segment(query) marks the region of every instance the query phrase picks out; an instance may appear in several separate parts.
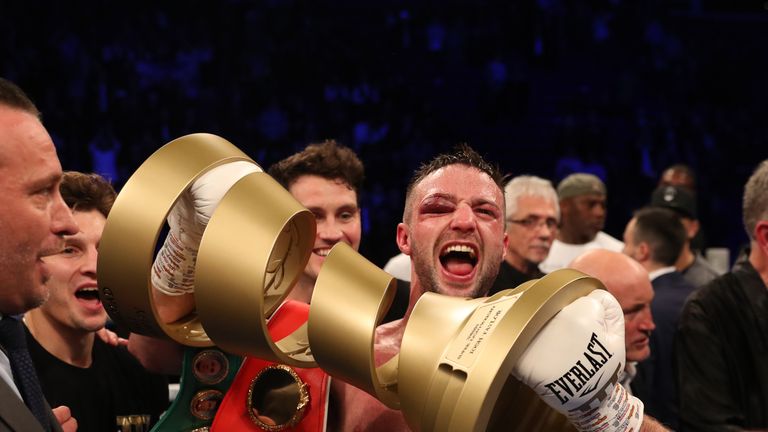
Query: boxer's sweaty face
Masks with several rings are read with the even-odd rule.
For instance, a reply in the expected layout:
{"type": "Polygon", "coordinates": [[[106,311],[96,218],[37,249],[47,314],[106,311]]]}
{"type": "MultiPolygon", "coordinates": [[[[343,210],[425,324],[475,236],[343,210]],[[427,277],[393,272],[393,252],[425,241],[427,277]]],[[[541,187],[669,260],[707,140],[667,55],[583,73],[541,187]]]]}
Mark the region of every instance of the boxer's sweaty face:
{"type": "Polygon", "coordinates": [[[356,192],[346,183],[339,179],[332,180],[313,175],[304,175],[295,180],[290,186],[289,191],[300,203],[315,215],[317,226],[317,231],[313,248],[309,261],[304,271],[305,275],[312,280],[316,280],[324,261],[332,246],[339,242],[347,243],[356,250],[360,247],[361,234],[360,210],[358,206],[356,192]]]}
{"type": "Polygon", "coordinates": [[[406,222],[411,256],[415,272],[423,290],[453,296],[476,297],[485,295],[495,279],[506,249],[507,238],[504,230],[503,193],[490,176],[472,167],[457,164],[444,167],[427,176],[414,188],[410,221],[406,222]]]}

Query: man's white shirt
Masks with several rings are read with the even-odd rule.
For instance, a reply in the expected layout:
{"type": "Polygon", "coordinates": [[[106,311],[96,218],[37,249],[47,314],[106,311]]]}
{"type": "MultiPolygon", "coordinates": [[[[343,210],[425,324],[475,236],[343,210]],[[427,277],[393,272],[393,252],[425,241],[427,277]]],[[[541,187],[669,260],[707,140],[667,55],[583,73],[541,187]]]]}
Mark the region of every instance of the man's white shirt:
{"type": "Polygon", "coordinates": [[[588,250],[597,249],[605,249],[621,253],[624,247],[624,243],[604,232],[600,231],[592,241],[582,244],[569,244],[555,239],[547,257],[539,266],[540,270],[545,273],[550,273],[553,271],[565,268],[576,258],[588,250]]]}

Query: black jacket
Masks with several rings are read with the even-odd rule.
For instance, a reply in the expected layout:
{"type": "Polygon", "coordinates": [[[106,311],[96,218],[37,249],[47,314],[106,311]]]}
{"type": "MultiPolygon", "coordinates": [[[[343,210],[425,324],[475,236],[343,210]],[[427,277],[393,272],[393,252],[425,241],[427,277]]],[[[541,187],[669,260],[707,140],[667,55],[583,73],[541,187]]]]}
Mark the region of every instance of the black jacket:
{"type": "Polygon", "coordinates": [[[681,430],[715,431],[768,428],[768,289],[754,268],[747,262],[732,271],[718,278],[696,292],[688,299],[681,317],[675,342],[676,368],[680,399],[681,430]]]}

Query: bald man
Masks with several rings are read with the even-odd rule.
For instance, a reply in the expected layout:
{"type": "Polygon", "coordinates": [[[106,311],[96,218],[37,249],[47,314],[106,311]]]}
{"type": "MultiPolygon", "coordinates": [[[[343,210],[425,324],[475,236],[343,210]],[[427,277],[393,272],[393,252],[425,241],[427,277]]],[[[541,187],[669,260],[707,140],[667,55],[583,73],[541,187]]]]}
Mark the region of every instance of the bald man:
{"type": "Polygon", "coordinates": [[[624,313],[626,358],[625,376],[621,383],[630,391],[629,385],[635,374],[637,362],[644,360],[650,356],[649,337],[655,326],[651,313],[651,304],[654,294],[647,270],[635,260],[624,254],[603,249],[594,249],[586,252],[572,261],[569,267],[583,272],[600,280],[606,288],[618,301],[624,313]]]}

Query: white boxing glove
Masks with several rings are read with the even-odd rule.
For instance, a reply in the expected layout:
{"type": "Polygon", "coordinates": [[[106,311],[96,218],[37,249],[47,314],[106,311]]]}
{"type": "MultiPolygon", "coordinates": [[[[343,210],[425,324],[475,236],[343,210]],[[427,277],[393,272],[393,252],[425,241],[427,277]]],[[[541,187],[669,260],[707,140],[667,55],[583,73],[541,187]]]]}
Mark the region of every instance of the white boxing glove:
{"type": "Polygon", "coordinates": [[[226,192],[239,180],[249,174],[263,171],[257,164],[245,161],[235,161],[216,167],[201,176],[181,195],[168,215],[169,232],[153,263],[151,275],[152,286],[167,295],[176,296],[194,292],[194,273],[197,254],[203,233],[213,213],[226,192]]]}
{"type": "Polygon", "coordinates": [[[533,389],[548,405],[565,415],[579,431],[639,431],[643,417],[643,405],[640,400],[628,394],[619,382],[625,363],[624,323],[622,310],[616,299],[604,290],[594,290],[587,296],[578,299],[564,308],[548,322],[531,343],[515,366],[513,373],[519,380],[533,389]]]}

